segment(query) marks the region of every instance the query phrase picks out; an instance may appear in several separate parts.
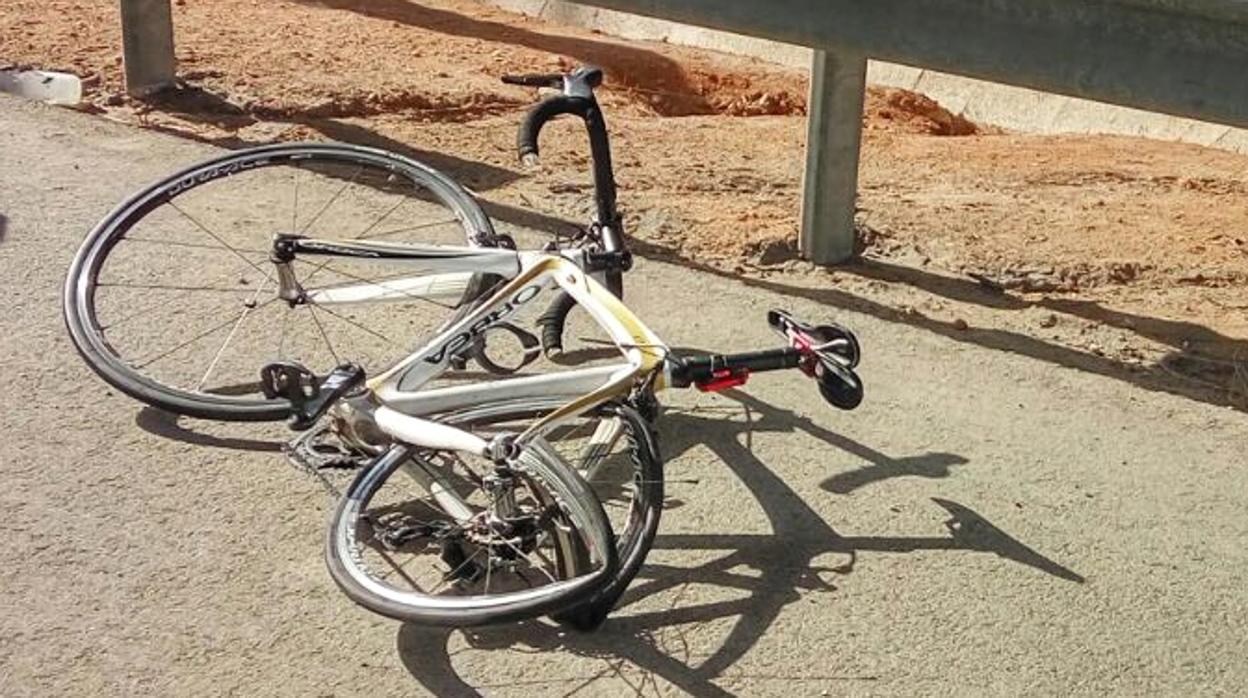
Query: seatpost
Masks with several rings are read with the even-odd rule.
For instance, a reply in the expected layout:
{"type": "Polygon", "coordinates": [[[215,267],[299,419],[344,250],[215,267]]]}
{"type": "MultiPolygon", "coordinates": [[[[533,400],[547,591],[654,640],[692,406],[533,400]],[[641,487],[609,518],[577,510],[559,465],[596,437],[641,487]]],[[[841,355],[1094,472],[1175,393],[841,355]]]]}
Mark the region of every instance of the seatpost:
{"type": "Polygon", "coordinates": [[[802,352],[791,347],[724,355],[718,354],[687,356],[671,356],[670,373],[673,387],[681,388],[693,385],[704,391],[715,391],[744,384],[751,373],[794,368],[800,366],[803,358],[802,352]]]}

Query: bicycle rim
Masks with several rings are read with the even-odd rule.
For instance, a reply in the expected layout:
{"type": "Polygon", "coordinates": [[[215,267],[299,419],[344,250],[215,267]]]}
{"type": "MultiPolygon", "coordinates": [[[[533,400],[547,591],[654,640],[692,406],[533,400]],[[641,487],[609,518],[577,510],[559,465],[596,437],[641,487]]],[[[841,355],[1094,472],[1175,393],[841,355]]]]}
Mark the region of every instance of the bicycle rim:
{"type": "Polygon", "coordinates": [[[490,468],[469,465],[464,454],[434,453],[397,445],[362,472],[342,499],[331,526],[325,554],[332,577],[348,597],[372,611],[400,620],[432,625],[466,626],[522,620],[576,604],[610,581],[616,570],[615,548],[605,516],[592,493],[541,441],[530,444],[510,463],[506,495],[491,482],[490,468]]]}
{"type": "MultiPolygon", "coordinates": [[[[604,509],[616,540],[620,569],[611,581],[584,603],[583,613],[559,617],[582,629],[589,629],[601,622],[641,568],[652,544],[660,522],[664,497],[664,469],[655,431],[651,423],[629,404],[613,402],[601,406],[544,435],[545,444],[553,450],[585,480],[604,509]]],[[[552,400],[552,404],[543,404],[539,401],[486,403],[454,414],[442,415],[442,420],[462,427],[470,425],[482,435],[521,429],[526,422],[559,405],[560,400],[552,400]]]]}
{"type": "MultiPolygon", "coordinates": [[[[493,246],[496,240],[488,219],[468,193],[443,175],[415,161],[374,149],[332,144],[295,144],[263,147],[227,154],[194,166],[154,184],[120,205],[89,234],[71,266],[65,289],[65,318],[75,345],[91,367],[108,382],[137,399],[185,415],[230,420],[280,419],[291,411],[286,401],[264,399],[257,380],[261,366],[276,360],[297,361],[322,376],[340,362],[353,361],[377,371],[410,352],[417,340],[444,325],[493,281],[478,274],[426,293],[407,292],[388,303],[326,306],[313,303],[293,305],[277,297],[276,269],[268,258],[273,234],[290,233],[330,238],[493,246]]],[[[309,288],[392,283],[404,269],[333,257],[294,262],[296,275],[309,288]]]]}

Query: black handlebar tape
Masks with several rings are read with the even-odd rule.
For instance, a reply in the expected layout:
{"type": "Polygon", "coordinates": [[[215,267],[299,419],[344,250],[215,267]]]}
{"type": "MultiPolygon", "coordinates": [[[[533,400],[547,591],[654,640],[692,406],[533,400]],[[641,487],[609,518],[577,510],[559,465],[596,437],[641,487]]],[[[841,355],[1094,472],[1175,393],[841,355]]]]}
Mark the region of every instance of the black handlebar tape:
{"type": "MultiPolygon", "coordinates": [[[[536,320],[541,329],[541,342],[544,352],[548,357],[556,355],[562,352],[562,337],[568,315],[577,304],[574,298],[565,291],[561,291],[558,297],[554,299],[543,314],[536,320]]],[[[618,298],[622,298],[623,292],[622,272],[617,269],[606,272],[606,286],[609,291],[618,298]]]]}
{"type": "Polygon", "coordinates": [[[679,358],[672,366],[672,373],[676,387],[708,382],[714,379],[717,372],[743,370],[753,372],[760,372],[793,368],[799,365],[802,357],[800,350],[789,347],[783,348],[725,355],[699,355],[679,358]]]}
{"type": "Polygon", "coordinates": [[[554,299],[543,314],[536,320],[541,329],[541,341],[544,352],[548,357],[563,353],[562,337],[568,314],[577,304],[576,300],[566,291],[561,291],[559,295],[554,299]]]}
{"type": "Polygon", "coordinates": [[[520,127],[517,137],[518,156],[522,159],[531,154],[537,156],[539,152],[538,137],[543,126],[552,118],[565,114],[572,114],[584,118],[592,105],[591,101],[582,97],[572,97],[565,95],[556,95],[536,104],[527,114],[520,127]]]}
{"type": "Polygon", "coordinates": [[[500,80],[506,84],[535,87],[558,87],[562,84],[563,75],[557,74],[534,74],[512,75],[503,75],[500,80]]]}

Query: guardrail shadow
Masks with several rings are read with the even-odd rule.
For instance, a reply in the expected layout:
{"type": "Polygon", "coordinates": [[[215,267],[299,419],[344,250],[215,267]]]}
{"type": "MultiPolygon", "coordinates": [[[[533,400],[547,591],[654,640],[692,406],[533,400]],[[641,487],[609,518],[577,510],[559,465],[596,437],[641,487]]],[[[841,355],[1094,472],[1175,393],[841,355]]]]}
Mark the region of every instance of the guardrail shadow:
{"type": "MultiPolygon", "coordinates": [[[[960,343],[973,344],[1127,382],[1150,391],[1167,393],[1210,404],[1248,411],[1248,342],[1224,336],[1202,326],[1112,311],[1090,301],[1044,299],[1035,304],[1135,331],[1165,343],[1180,345],[1155,368],[1130,364],[1008,330],[962,326],[955,321],[943,321],[914,310],[897,308],[835,288],[818,288],[744,276],[683,256],[678,250],[637,239],[630,239],[630,248],[639,256],[673,263],[767,291],[805,299],[867,315],[889,322],[914,326],[960,343]],[[1234,361],[1197,356],[1179,348],[1187,335],[1207,344],[1218,344],[1220,355],[1243,356],[1244,360],[1234,361]],[[1214,365],[1227,383],[1218,383],[1193,375],[1214,365]]],[[[990,307],[1022,310],[1030,301],[1001,294],[992,294],[969,282],[963,282],[909,269],[905,275],[893,273],[890,280],[908,284],[964,302],[979,302],[990,307]]],[[[880,266],[879,262],[858,260],[835,268],[841,272],[869,275],[862,270],[880,266]]]]}
{"type": "MultiPolygon", "coordinates": [[[[660,53],[620,41],[596,40],[563,34],[535,31],[510,24],[482,19],[468,15],[405,0],[297,0],[301,4],[347,11],[448,35],[462,36],[492,42],[522,46],[539,51],[570,57],[581,63],[603,67],[613,82],[607,88],[619,87],[663,95],[664,99],[649,104],[666,117],[716,113],[715,107],[687,77],[684,69],[675,61],[660,53]]],[[[535,65],[528,72],[543,72],[545,66],[535,65]]]]}
{"type": "Polygon", "coordinates": [[[859,259],[838,269],[863,278],[903,284],[955,301],[1000,310],[1020,311],[1035,308],[1042,308],[1130,332],[1170,347],[1172,351],[1158,365],[1178,381],[1187,380],[1204,386],[1215,404],[1226,404],[1243,410],[1248,408],[1248,341],[1228,336],[1196,323],[1170,320],[1114,310],[1093,301],[1060,297],[1048,297],[1032,300],[1012,295],[988,283],[929,273],[923,270],[871,259],[859,259]]]}
{"type": "MultiPolygon", "coordinates": [[[[803,431],[831,445],[859,455],[876,453],[870,449],[739,391],[726,391],[746,417],[745,422],[723,419],[723,410],[667,411],[661,421],[661,447],[672,458],[699,444],[709,447],[728,469],[746,485],[763,510],[773,532],[766,534],[714,533],[658,536],[655,549],[722,553],[696,568],[649,562],[620,603],[621,608],[665,591],[673,593],[677,600],[667,609],[630,614],[618,612],[596,633],[574,634],[544,621],[532,621],[509,626],[461,631],[463,639],[474,649],[536,653],[561,652],[601,660],[601,670],[584,675],[551,677],[529,682],[473,683],[459,674],[447,650],[453,630],[401,625],[396,641],[401,659],[418,684],[438,695],[481,695],[492,688],[527,684],[571,693],[613,676],[625,681],[639,694],[652,687],[657,693],[659,678],[694,696],[730,696],[733,692],[718,683],[730,683],[735,677],[728,670],[758,642],[785,607],[811,593],[836,591],[835,579],[855,571],[859,552],[972,551],[991,554],[1065,581],[1083,583],[1083,577],[1010,536],[970,508],[945,498],[931,500],[948,514],[946,536],[886,537],[839,535],[752,450],[750,437],[760,431],[803,431]],[[681,653],[683,625],[735,618],[730,631],[708,658],[696,660],[681,653]],[[683,604],[684,590],[693,585],[707,585],[737,592],[730,600],[683,604]],[[837,564],[820,564],[830,555],[838,556],[837,564]]],[[[879,677],[830,674],[764,677],[793,684],[794,691],[811,682],[872,681],[879,677]]],[[[950,454],[928,454],[937,462],[966,461],[950,454]]]]}

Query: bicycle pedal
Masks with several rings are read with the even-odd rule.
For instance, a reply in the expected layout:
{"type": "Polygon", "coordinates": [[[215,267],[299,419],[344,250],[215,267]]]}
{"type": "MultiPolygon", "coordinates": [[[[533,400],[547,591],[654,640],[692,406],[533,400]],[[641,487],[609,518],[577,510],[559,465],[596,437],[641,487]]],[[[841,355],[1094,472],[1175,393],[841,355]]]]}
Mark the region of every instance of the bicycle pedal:
{"type": "Polygon", "coordinates": [[[318,381],[314,373],[298,362],[281,361],[269,364],[261,369],[261,386],[264,396],[269,399],[285,398],[295,405],[302,404],[316,395],[318,388],[318,381]]]}
{"type": "Polygon", "coordinates": [[[291,401],[294,409],[287,423],[290,428],[297,431],[302,431],[312,428],[323,415],[340,399],[358,389],[365,379],[365,374],[362,368],[353,364],[342,364],[336,368],[320,382],[313,379],[315,388],[311,396],[291,401]]]}

